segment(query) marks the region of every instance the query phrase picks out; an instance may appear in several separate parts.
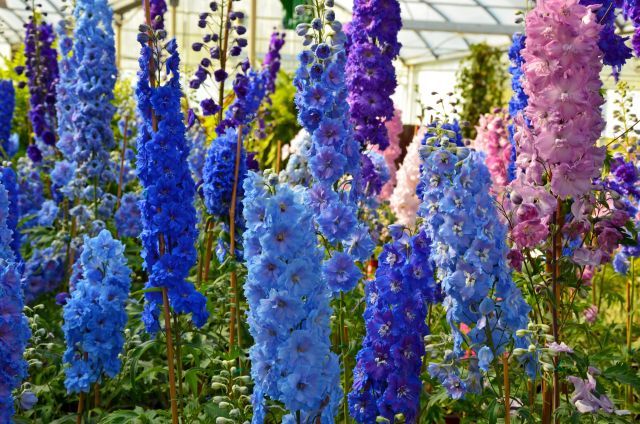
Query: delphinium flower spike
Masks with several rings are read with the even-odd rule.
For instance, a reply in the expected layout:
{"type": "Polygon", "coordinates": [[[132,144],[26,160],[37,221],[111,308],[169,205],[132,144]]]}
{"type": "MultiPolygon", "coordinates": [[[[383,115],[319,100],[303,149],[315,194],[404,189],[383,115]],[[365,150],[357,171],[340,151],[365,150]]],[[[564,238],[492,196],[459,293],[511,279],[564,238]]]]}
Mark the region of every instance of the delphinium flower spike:
{"type": "Polygon", "coordinates": [[[24,351],[31,336],[28,320],[23,313],[24,303],[20,272],[11,248],[12,231],[7,227],[7,220],[9,213],[10,200],[4,185],[0,181],[0,317],[0,334],[2,334],[2,355],[0,355],[0,414],[0,422],[7,423],[13,422],[14,406],[13,390],[19,387],[22,381],[27,375],[27,363],[23,358],[24,351]]]}
{"type": "MultiPolygon", "coordinates": [[[[480,370],[486,371],[513,342],[519,348],[529,347],[528,339],[516,336],[516,331],[527,327],[530,308],[524,300],[520,289],[513,283],[507,261],[506,228],[499,220],[490,190],[491,179],[482,154],[465,147],[459,147],[451,141],[457,137],[456,133],[438,126],[429,130],[429,135],[421,151],[422,165],[419,191],[422,202],[418,213],[423,217],[427,235],[432,241],[430,256],[438,270],[438,276],[446,296],[444,302],[447,320],[452,330],[454,344],[452,353],[446,356],[443,364],[433,364],[428,368],[432,376],[439,379],[452,397],[460,397],[467,391],[475,392],[479,390],[480,370]],[[468,378],[462,382],[460,366],[467,348],[476,355],[468,360],[468,378]]],[[[536,369],[535,362],[523,356],[522,361],[527,360],[527,371],[534,376],[536,369]]]]}
{"type": "Polygon", "coordinates": [[[151,23],[154,30],[164,29],[164,16],[167,11],[167,5],[165,0],[150,0],[150,5],[151,23]]]}
{"type": "Polygon", "coordinates": [[[516,164],[512,164],[514,149],[509,140],[507,124],[508,122],[508,116],[505,111],[501,109],[497,109],[491,113],[485,114],[480,116],[479,124],[476,127],[477,134],[475,139],[473,140],[472,145],[476,150],[484,152],[486,156],[486,164],[491,174],[493,185],[492,192],[497,194],[503,191],[505,186],[509,183],[509,169],[516,164]]]}
{"type": "Polygon", "coordinates": [[[15,101],[15,89],[11,80],[0,80],[0,145],[2,149],[0,152],[0,159],[9,160],[15,153],[10,141],[12,121],[14,115],[15,101]]]}
{"type": "Polygon", "coordinates": [[[10,243],[16,262],[22,262],[22,257],[20,252],[21,236],[17,228],[20,217],[19,202],[19,188],[16,174],[10,162],[5,162],[0,167],[0,180],[4,186],[8,194],[9,202],[9,206],[7,220],[7,224],[12,233],[12,239],[10,243]]]}
{"type": "MultiPolygon", "coordinates": [[[[512,44],[509,50],[508,54],[510,61],[509,71],[512,77],[511,81],[512,95],[509,101],[509,114],[511,121],[508,126],[509,140],[512,147],[512,153],[507,174],[508,180],[510,182],[515,179],[516,173],[516,143],[514,138],[515,132],[515,126],[514,121],[518,115],[523,114],[528,102],[528,97],[524,91],[522,84],[524,60],[522,56],[522,50],[524,47],[526,38],[524,34],[520,33],[514,33],[512,40],[512,44]]],[[[526,119],[523,121],[528,124],[526,119]]]]}
{"type": "Polygon", "coordinates": [[[632,46],[634,53],[636,57],[640,57],[640,2],[633,0],[623,0],[623,12],[625,17],[632,22],[635,30],[632,39],[632,46]]]}
{"type": "Polygon", "coordinates": [[[75,79],[73,111],[73,124],[74,130],[72,159],[76,162],[77,172],[81,178],[86,179],[86,185],[93,185],[93,197],[94,211],[98,207],[100,185],[110,181],[116,181],[109,153],[115,146],[111,123],[115,110],[112,104],[113,94],[117,72],[115,61],[115,52],[114,35],[112,27],[112,10],[106,0],[77,0],[74,11],[75,25],[73,33],[73,61],[75,66],[74,75],[75,79]]]}
{"type": "MultiPolygon", "coordinates": [[[[206,298],[195,290],[194,285],[186,280],[192,267],[195,263],[196,217],[194,204],[195,187],[187,162],[188,152],[180,104],[181,92],[178,73],[179,59],[176,41],[172,40],[161,46],[165,33],[161,30],[148,34],[149,27],[143,26],[138,38],[142,45],[137,93],[139,113],[144,121],[139,131],[137,167],[140,180],[143,187],[143,198],[141,204],[143,230],[141,235],[146,269],[150,272],[147,288],[167,288],[171,306],[177,314],[191,313],[193,321],[199,328],[207,321],[206,298]],[[161,86],[157,85],[158,81],[149,80],[162,61],[166,64],[167,83],[161,86]],[[147,45],[150,39],[155,49],[147,45]],[[159,51],[162,57],[155,55],[159,51]]],[[[159,329],[158,316],[163,301],[160,292],[148,292],[146,296],[147,301],[143,318],[148,331],[154,333],[159,329]]]]}
{"type": "Polygon", "coordinates": [[[76,73],[77,65],[73,51],[73,27],[70,19],[62,19],[58,24],[57,28],[60,58],[59,62],[59,80],[57,86],[57,98],[56,107],[57,111],[58,139],[57,148],[67,160],[74,161],[75,144],[74,141],[74,111],[78,108],[78,104],[76,90],[76,73]]]}
{"type": "Polygon", "coordinates": [[[320,417],[322,423],[332,423],[342,396],[339,381],[340,370],[337,356],[331,351],[330,336],[330,293],[321,273],[322,252],[318,247],[308,191],[300,187],[292,188],[288,183],[279,183],[276,174],[264,176],[250,171],[244,183],[244,213],[247,229],[244,233],[245,256],[249,275],[244,287],[249,306],[248,317],[249,327],[255,343],[250,349],[251,371],[255,384],[252,401],[254,406],[253,423],[262,423],[267,413],[265,397],[282,402],[290,413],[284,422],[299,413],[302,422],[314,422],[320,417]]]}
{"type": "Polygon", "coordinates": [[[353,386],[349,395],[350,414],[360,423],[373,423],[380,416],[392,421],[396,415],[402,413],[407,423],[415,423],[418,414],[421,388],[420,372],[424,353],[424,337],[430,332],[425,322],[429,304],[440,300],[440,287],[435,283],[434,272],[429,259],[431,241],[427,237],[424,230],[419,230],[417,234],[412,234],[399,224],[390,229],[395,239],[383,247],[375,279],[366,285],[366,308],[365,313],[366,335],[355,366],[353,386]]]}
{"type": "Polygon", "coordinates": [[[119,373],[121,366],[120,356],[124,343],[124,331],[127,320],[125,304],[129,296],[130,282],[130,273],[124,253],[124,245],[112,237],[108,230],[102,230],[97,236],[90,238],[85,234],[82,253],[77,264],[79,276],[63,310],[63,329],[67,346],[63,359],[66,365],[65,372],[65,385],[69,393],[88,393],[92,385],[101,382],[104,375],[112,379],[119,373]]]}
{"type": "Polygon", "coordinates": [[[192,321],[198,327],[202,327],[208,319],[205,297],[195,289],[194,284],[186,280],[196,261],[196,211],[194,205],[195,186],[187,162],[189,154],[180,102],[181,95],[178,47],[174,38],[165,43],[166,30],[152,30],[148,0],[144,4],[147,24],[139,27],[138,40],[142,46],[139,62],[140,68],[137,89],[138,110],[143,121],[139,129],[137,168],[143,191],[141,210],[143,221],[142,241],[144,262],[150,277],[145,287],[160,290],[147,292],[142,319],[148,332],[156,334],[159,329],[159,309],[162,304],[165,325],[172,424],[179,424],[179,413],[177,401],[172,328],[171,321],[172,309],[174,314],[191,314],[192,321]],[[162,86],[156,75],[164,77],[166,83],[162,86]]]}
{"type": "MultiPolygon", "coordinates": [[[[313,179],[311,191],[313,200],[312,204],[319,229],[325,238],[342,255],[334,255],[325,266],[326,270],[333,272],[341,270],[347,265],[343,253],[351,254],[353,260],[367,260],[373,244],[365,226],[359,225],[357,216],[359,193],[358,185],[360,174],[360,146],[353,136],[353,131],[349,117],[349,106],[346,100],[348,94],[345,79],[346,54],[345,47],[346,37],[342,30],[342,24],[336,20],[332,1],[318,2],[318,8],[302,4],[295,9],[298,15],[311,14],[311,23],[298,24],[296,32],[305,39],[303,44],[306,48],[299,56],[300,65],[293,80],[297,90],[295,101],[298,108],[298,120],[311,136],[312,140],[308,162],[313,179]]],[[[349,279],[342,281],[328,280],[329,286],[335,293],[352,290],[360,279],[359,273],[344,273],[349,279]]]]}
{"type": "Polygon", "coordinates": [[[17,69],[20,73],[25,70],[30,97],[30,104],[29,117],[35,136],[35,144],[30,144],[27,151],[29,158],[34,162],[40,162],[46,156],[53,154],[53,147],[56,142],[56,112],[55,108],[56,98],[56,87],[58,76],[57,53],[53,46],[55,35],[52,25],[45,22],[37,12],[33,11],[29,21],[26,25],[25,45],[26,67],[17,69]]]}
{"type": "Polygon", "coordinates": [[[349,38],[348,53],[346,68],[346,82],[349,94],[348,99],[351,110],[351,120],[354,130],[354,136],[364,149],[368,145],[378,145],[383,152],[390,143],[384,124],[393,117],[394,109],[391,97],[397,86],[395,71],[392,62],[399,54],[401,45],[398,41],[398,34],[402,26],[400,3],[396,0],[354,0],[352,20],[346,31],[349,38]]]}
{"type": "Polygon", "coordinates": [[[586,6],[592,5],[597,7],[594,11],[596,16],[597,22],[602,25],[599,38],[598,45],[603,54],[603,64],[612,67],[613,74],[617,80],[622,67],[632,56],[632,50],[625,43],[629,37],[623,37],[616,33],[616,18],[617,16],[616,9],[624,0],[580,0],[580,4],[586,6]]]}

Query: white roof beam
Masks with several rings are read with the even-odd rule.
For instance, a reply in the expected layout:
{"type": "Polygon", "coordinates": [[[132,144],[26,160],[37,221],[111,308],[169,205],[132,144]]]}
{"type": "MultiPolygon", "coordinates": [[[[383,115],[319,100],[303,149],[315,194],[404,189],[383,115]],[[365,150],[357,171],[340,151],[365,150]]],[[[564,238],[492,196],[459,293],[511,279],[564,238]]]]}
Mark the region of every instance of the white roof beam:
{"type": "Polygon", "coordinates": [[[420,20],[404,20],[402,29],[418,31],[425,31],[446,32],[462,34],[504,35],[510,36],[517,32],[522,31],[522,27],[517,25],[491,24],[468,23],[458,22],[424,21],[420,20]]]}

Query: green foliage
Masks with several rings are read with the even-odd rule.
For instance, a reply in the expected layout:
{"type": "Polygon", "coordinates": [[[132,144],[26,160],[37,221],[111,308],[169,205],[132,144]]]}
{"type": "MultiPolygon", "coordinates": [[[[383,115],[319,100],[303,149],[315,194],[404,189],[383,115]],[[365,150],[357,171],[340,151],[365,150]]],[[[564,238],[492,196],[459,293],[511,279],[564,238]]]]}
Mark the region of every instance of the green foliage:
{"type": "MultiPolygon", "coordinates": [[[[297,112],[294,101],[296,90],[289,75],[284,72],[280,72],[276,84],[276,90],[271,96],[271,104],[266,104],[261,107],[260,113],[260,117],[264,119],[265,127],[264,131],[265,137],[261,138],[255,136],[259,131],[254,131],[254,137],[248,141],[247,146],[248,151],[256,152],[256,159],[259,162],[261,169],[276,168],[277,152],[278,142],[280,142],[281,148],[289,143],[300,130],[297,120],[297,112]]],[[[280,169],[283,169],[282,163],[280,169]]]]}
{"type": "Polygon", "coordinates": [[[505,86],[507,79],[507,65],[502,59],[502,51],[485,43],[470,45],[470,53],[462,62],[457,77],[456,89],[461,99],[461,104],[459,112],[461,121],[470,124],[463,128],[463,137],[473,139],[476,135],[475,125],[478,123],[480,115],[491,112],[493,108],[504,106],[505,86]]]}

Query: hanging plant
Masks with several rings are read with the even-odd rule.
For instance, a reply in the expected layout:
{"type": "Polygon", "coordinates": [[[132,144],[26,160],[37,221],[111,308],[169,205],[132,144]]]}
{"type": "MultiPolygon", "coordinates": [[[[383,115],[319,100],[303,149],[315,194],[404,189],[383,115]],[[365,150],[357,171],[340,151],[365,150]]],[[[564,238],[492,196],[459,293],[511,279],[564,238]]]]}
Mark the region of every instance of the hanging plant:
{"type": "Polygon", "coordinates": [[[494,108],[504,106],[505,85],[507,77],[505,70],[506,66],[502,59],[502,51],[485,43],[470,45],[470,54],[462,62],[462,66],[457,75],[456,89],[461,100],[460,115],[461,121],[470,124],[462,129],[464,138],[476,138],[476,133],[475,125],[478,123],[480,115],[491,112],[494,108]]]}

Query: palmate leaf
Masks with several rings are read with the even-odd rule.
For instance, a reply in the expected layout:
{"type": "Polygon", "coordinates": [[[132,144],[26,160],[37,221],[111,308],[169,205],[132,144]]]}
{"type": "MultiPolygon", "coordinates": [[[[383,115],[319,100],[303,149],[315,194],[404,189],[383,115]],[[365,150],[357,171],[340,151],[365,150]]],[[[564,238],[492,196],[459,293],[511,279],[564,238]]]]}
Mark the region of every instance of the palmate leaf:
{"type": "Polygon", "coordinates": [[[618,363],[610,367],[605,370],[602,375],[606,378],[617,382],[623,384],[632,386],[636,390],[640,390],[640,377],[635,370],[631,368],[628,364],[618,363]]]}

